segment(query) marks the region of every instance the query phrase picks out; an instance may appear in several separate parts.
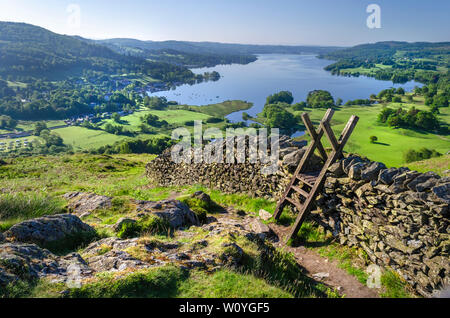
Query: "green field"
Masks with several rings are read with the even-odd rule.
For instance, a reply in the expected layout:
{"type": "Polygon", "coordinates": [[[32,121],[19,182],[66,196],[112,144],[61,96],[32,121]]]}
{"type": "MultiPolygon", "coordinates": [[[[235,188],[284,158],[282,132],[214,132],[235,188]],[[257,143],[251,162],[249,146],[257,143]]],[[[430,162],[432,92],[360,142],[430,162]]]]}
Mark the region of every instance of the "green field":
{"type": "MultiPolygon", "coordinates": [[[[332,126],[337,136],[344,128],[348,120],[353,114],[361,117],[358,124],[345,149],[348,152],[353,152],[367,157],[372,160],[382,162],[391,167],[395,167],[404,166],[403,153],[410,149],[419,149],[423,147],[436,150],[444,154],[450,151],[450,136],[442,136],[427,132],[420,132],[407,129],[394,129],[377,122],[377,117],[383,106],[382,104],[369,106],[344,106],[337,109],[332,121],[332,126]],[[372,144],[369,140],[370,136],[378,136],[378,143],[372,144]]],[[[311,118],[317,126],[325,113],[326,109],[311,109],[309,108],[305,110],[310,114],[311,118]]],[[[440,108],[439,120],[444,123],[450,124],[450,108],[440,108]]],[[[398,107],[409,108],[414,106],[419,109],[430,110],[427,106],[415,104],[398,104],[392,103],[387,106],[394,108],[398,107]]],[[[303,112],[293,112],[300,115],[303,112]]]]}
{"type": "MultiPolygon", "coordinates": [[[[169,124],[180,125],[184,124],[186,121],[197,120],[205,120],[211,116],[201,113],[185,110],[143,110],[121,118],[121,124],[127,129],[131,131],[137,131],[139,126],[141,123],[140,118],[148,114],[156,115],[162,120],[166,120],[169,124]]],[[[111,119],[108,120],[105,120],[102,124],[102,126],[108,123],[119,125],[111,119]]]]}
{"type": "Polygon", "coordinates": [[[194,111],[201,112],[208,115],[216,117],[224,117],[232,113],[239,111],[250,109],[254,104],[243,101],[237,100],[233,100],[231,101],[226,101],[221,103],[208,105],[204,106],[191,106],[183,105],[180,107],[187,107],[194,111]]]}
{"type": "MultiPolygon", "coordinates": [[[[175,106],[180,109],[154,110],[145,110],[143,109],[132,114],[121,118],[120,123],[116,123],[111,119],[104,120],[100,124],[101,129],[108,123],[115,125],[121,125],[128,131],[135,134],[135,136],[110,134],[103,130],[93,130],[78,126],[74,126],[52,130],[62,137],[66,145],[72,146],[74,151],[79,151],[95,149],[107,145],[130,138],[138,138],[147,139],[153,137],[165,135],[170,137],[173,129],[179,127],[184,127],[186,122],[199,120],[203,122],[204,128],[215,127],[222,128],[225,126],[225,122],[210,124],[206,124],[205,120],[213,116],[221,118],[234,112],[250,108],[252,104],[241,101],[227,101],[222,103],[205,106],[175,106]],[[162,120],[167,121],[171,126],[169,129],[165,128],[155,128],[155,134],[145,134],[139,133],[141,123],[140,118],[148,114],[156,115],[162,120]]],[[[19,121],[18,130],[25,131],[32,130],[36,122],[30,121],[19,121]]],[[[49,128],[56,126],[64,125],[64,121],[53,120],[45,122],[49,128]]],[[[23,139],[3,139],[2,142],[9,142],[23,139]]],[[[186,126],[190,130],[194,129],[190,126],[186,126]]],[[[8,131],[0,131],[0,133],[8,133],[8,131]]],[[[28,137],[29,140],[36,137],[28,137]]]]}
{"type": "Polygon", "coordinates": [[[380,64],[376,64],[375,67],[371,68],[360,67],[354,68],[341,69],[340,72],[341,75],[353,75],[357,74],[369,76],[375,76],[376,72],[380,70],[393,68],[392,67],[392,66],[380,64]]]}

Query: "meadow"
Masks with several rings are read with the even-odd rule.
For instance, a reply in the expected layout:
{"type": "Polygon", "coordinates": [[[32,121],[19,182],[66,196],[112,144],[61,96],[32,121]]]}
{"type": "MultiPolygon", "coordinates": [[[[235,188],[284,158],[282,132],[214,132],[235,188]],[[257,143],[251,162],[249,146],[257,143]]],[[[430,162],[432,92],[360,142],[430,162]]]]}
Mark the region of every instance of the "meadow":
{"type": "MultiPolygon", "coordinates": [[[[331,124],[336,135],[339,136],[341,132],[344,128],[349,118],[353,115],[359,116],[359,121],[345,149],[348,152],[356,153],[375,161],[379,161],[384,163],[390,167],[397,167],[404,166],[403,154],[410,149],[417,150],[424,147],[434,149],[445,155],[450,149],[450,135],[438,135],[433,133],[400,128],[396,129],[387,126],[377,122],[378,115],[384,106],[396,109],[401,107],[405,109],[409,109],[415,107],[420,110],[425,110],[429,111],[429,107],[424,105],[420,100],[412,103],[400,103],[376,104],[369,106],[345,106],[337,107],[331,124]],[[375,143],[371,143],[369,137],[376,136],[379,140],[375,143]]],[[[315,109],[307,108],[303,111],[292,112],[299,115],[305,111],[309,114],[314,124],[317,126],[325,113],[326,109],[315,109]]],[[[450,108],[440,108],[441,114],[438,115],[440,122],[449,125],[450,123],[450,108]]],[[[324,138],[324,142],[329,146],[328,141],[324,138]]],[[[450,169],[447,163],[447,167],[441,171],[450,169]]]]}

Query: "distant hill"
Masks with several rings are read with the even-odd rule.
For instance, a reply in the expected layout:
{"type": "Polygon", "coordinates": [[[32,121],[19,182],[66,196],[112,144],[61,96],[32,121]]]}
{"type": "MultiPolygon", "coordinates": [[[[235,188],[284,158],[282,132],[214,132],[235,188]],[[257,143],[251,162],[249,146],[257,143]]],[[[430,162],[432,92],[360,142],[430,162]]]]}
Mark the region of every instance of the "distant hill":
{"type": "Polygon", "coordinates": [[[374,77],[380,80],[390,80],[396,83],[404,83],[410,80],[428,84],[431,83],[436,83],[442,88],[447,87],[450,82],[450,42],[431,43],[425,42],[410,43],[402,42],[390,41],[359,45],[351,48],[337,50],[320,56],[322,58],[336,61],[336,63],[329,65],[325,69],[335,74],[356,76],[363,75],[374,77]]]}
{"type": "Polygon", "coordinates": [[[105,46],[83,40],[78,37],[60,35],[40,27],[22,23],[0,22],[0,75],[15,76],[29,76],[39,78],[53,78],[63,75],[81,74],[85,70],[93,70],[108,73],[138,72],[150,75],[156,78],[162,78],[165,73],[174,72],[191,72],[183,68],[163,63],[153,63],[138,57],[122,55],[105,46]]]}
{"type": "Polygon", "coordinates": [[[199,42],[177,41],[164,41],[160,42],[152,41],[143,41],[132,39],[116,38],[118,39],[111,39],[95,41],[114,49],[114,47],[125,47],[151,51],[164,50],[168,49],[182,52],[199,54],[238,55],[267,54],[273,53],[286,54],[299,54],[304,53],[325,54],[339,49],[339,47],[315,46],[293,46],[271,45],[259,45],[233,44],[213,42],[199,42]]]}
{"type": "Polygon", "coordinates": [[[450,42],[428,43],[430,42],[418,42],[414,43],[394,41],[388,41],[386,42],[380,42],[376,43],[359,45],[349,48],[337,50],[323,55],[323,57],[334,60],[345,59],[358,59],[378,62],[382,60],[392,59],[396,57],[432,58],[441,55],[450,55],[450,42]]]}

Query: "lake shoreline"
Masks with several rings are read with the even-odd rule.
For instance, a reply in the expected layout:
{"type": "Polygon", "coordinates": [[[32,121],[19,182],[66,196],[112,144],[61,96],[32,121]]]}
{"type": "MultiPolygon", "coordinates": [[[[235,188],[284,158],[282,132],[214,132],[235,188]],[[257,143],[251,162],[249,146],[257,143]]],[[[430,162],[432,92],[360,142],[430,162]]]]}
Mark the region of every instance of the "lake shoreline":
{"type": "MultiPolygon", "coordinates": [[[[254,106],[246,112],[253,117],[262,111],[267,96],[282,90],[292,91],[296,102],[304,101],[309,92],[318,89],[329,90],[335,99],[340,98],[344,101],[359,99],[366,99],[372,94],[376,94],[383,89],[403,87],[406,91],[410,91],[416,86],[422,86],[422,84],[412,81],[405,84],[395,84],[389,81],[383,81],[368,77],[353,77],[335,76],[323,69],[333,61],[319,58],[317,54],[260,54],[255,62],[246,65],[236,64],[217,66],[213,68],[203,68],[191,69],[196,73],[216,71],[221,74],[221,79],[216,82],[205,82],[193,85],[182,85],[173,90],[151,94],[151,96],[162,96],[182,104],[201,106],[214,104],[229,100],[239,100],[251,102],[254,106]]],[[[228,119],[234,122],[242,122],[242,111],[238,111],[227,116],[228,119]]]]}

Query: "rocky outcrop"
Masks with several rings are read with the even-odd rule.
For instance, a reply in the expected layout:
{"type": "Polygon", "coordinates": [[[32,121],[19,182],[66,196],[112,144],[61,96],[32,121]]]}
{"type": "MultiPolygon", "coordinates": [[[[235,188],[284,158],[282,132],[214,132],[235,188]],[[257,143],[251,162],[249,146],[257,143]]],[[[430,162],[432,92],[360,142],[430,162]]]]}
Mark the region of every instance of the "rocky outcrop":
{"type": "Polygon", "coordinates": [[[70,254],[64,257],[60,257],[53,254],[47,250],[41,248],[34,244],[14,243],[5,243],[0,246],[0,286],[5,286],[19,280],[27,280],[29,281],[41,278],[46,278],[53,282],[66,282],[72,278],[75,273],[79,278],[91,276],[92,272],[80,255],[75,253],[70,254]]]}
{"type": "Polygon", "coordinates": [[[450,248],[449,207],[449,196],[450,178],[442,178],[431,172],[422,174],[405,168],[386,168],[383,164],[352,156],[343,160],[333,167],[328,175],[323,193],[316,202],[318,209],[312,213],[312,218],[339,237],[341,243],[362,248],[373,262],[383,267],[392,267],[423,296],[430,296],[432,292],[450,283],[450,271],[449,252],[450,248]]]}
{"type": "Polygon", "coordinates": [[[64,195],[64,199],[68,200],[68,205],[69,211],[81,217],[86,216],[91,212],[96,210],[103,209],[107,209],[111,207],[112,203],[112,198],[110,197],[98,195],[93,193],[76,192],[72,192],[64,195]]]}
{"type": "MultiPolygon", "coordinates": [[[[265,165],[260,163],[212,163],[208,164],[204,163],[194,164],[176,163],[172,161],[171,152],[171,148],[152,161],[147,166],[147,175],[151,181],[161,186],[180,186],[196,184],[201,184],[213,189],[219,190],[225,193],[246,193],[252,196],[271,198],[275,195],[282,193],[289,178],[289,173],[293,171],[297,166],[306,150],[306,142],[295,142],[286,136],[282,136],[279,141],[280,149],[280,155],[277,172],[274,174],[264,174],[265,165]]],[[[311,170],[320,165],[320,159],[314,155],[309,163],[311,170]]],[[[247,145],[245,158],[249,159],[247,145]]],[[[235,158],[237,162],[238,155],[236,150],[235,158]]],[[[226,158],[226,151],[224,150],[223,158],[226,158]]],[[[226,145],[227,141],[225,139],[222,143],[226,145]]]]}
{"type": "Polygon", "coordinates": [[[141,201],[135,200],[136,207],[137,217],[141,217],[147,214],[152,214],[168,222],[169,226],[173,228],[177,228],[184,227],[192,225],[198,225],[199,223],[198,219],[194,212],[185,204],[177,200],[165,200],[157,202],[147,201],[141,201]]]}
{"type": "MultiPolygon", "coordinates": [[[[115,226],[116,229],[120,229],[120,224],[124,222],[129,222],[136,221],[150,215],[154,215],[166,221],[171,228],[175,228],[186,227],[192,225],[199,225],[198,219],[194,212],[190,210],[187,205],[177,200],[165,200],[157,202],[152,201],[130,200],[128,203],[130,210],[126,218],[121,219],[115,226]]],[[[76,192],[74,193],[69,193],[63,196],[69,201],[68,206],[70,211],[81,217],[87,216],[96,211],[111,208],[112,204],[112,198],[91,193],[76,192]]]]}
{"type": "Polygon", "coordinates": [[[81,221],[77,216],[68,214],[62,214],[60,215],[52,215],[22,222],[15,225],[8,230],[4,234],[7,240],[11,242],[34,243],[40,246],[46,247],[53,244],[58,243],[72,239],[75,237],[94,235],[95,231],[92,227],[81,221]]]}

